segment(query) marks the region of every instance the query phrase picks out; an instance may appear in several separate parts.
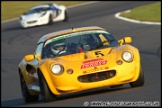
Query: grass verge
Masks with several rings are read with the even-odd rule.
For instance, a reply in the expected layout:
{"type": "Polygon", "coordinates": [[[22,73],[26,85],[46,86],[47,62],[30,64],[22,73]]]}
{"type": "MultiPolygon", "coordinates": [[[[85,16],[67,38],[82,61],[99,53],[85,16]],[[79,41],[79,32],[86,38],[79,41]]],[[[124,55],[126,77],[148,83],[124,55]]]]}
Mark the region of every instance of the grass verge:
{"type": "Polygon", "coordinates": [[[10,19],[19,17],[20,15],[27,11],[32,7],[36,5],[42,4],[45,3],[55,3],[59,5],[62,5],[60,4],[67,6],[67,7],[70,6],[79,4],[88,2],[90,1],[2,1],[1,4],[1,21],[8,20],[10,19]]]}
{"type": "Polygon", "coordinates": [[[151,4],[138,7],[134,8],[129,12],[128,13],[122,12],[120,15],[120,16],[136,20],[143,21],[159,22],[161,22],[161,4],[160,2],[156,2],[156,3],[151,4]]]}

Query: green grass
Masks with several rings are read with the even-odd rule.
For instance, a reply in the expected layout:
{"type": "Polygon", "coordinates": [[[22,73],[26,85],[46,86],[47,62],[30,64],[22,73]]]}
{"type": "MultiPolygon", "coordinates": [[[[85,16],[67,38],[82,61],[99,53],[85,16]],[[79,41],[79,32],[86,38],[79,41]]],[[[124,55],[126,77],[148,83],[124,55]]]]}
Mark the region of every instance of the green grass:
{"type": "MultiPolygon", "coordinates": [[[[19,16],[25,12],[30,8],[33,6],[44,3],[53,3],[60,4],[64,5],[68,7],[69,6],[75,5],[87,2],[90,2],[88,1],[2,1],[1,4],[1,21],[7,20],[10,19],[19,17],[19,16]]],[[[121,13],[121,16],[133,19],[142,21],[146,21],[161,22],[161,2],[158,2],[151,4],[138,7],[137,7],[133,9],[128,13],[121,13]]]]}
{"type": "Polygon", "coordinates": [[[31,8],[33,6],[45,3],[53,3],[60,4],[64,5],[68,7],[69,6],[75,5],[87,2],[90,2],[88,1],[2,1],[1,4],[1,21],[7,20],[10,19],[19,17],[20,15],[29,10],[29,8],[31,8]]]}
{"type": "Polygon", "coordinates": [[[161,22],[161,2],[157,2],[152,4],[151,4],[138,7],[137,7],[133,9],[128,13],[121,13],[121,16],[137,20],[144,21],[159,22],[161,22]]]}

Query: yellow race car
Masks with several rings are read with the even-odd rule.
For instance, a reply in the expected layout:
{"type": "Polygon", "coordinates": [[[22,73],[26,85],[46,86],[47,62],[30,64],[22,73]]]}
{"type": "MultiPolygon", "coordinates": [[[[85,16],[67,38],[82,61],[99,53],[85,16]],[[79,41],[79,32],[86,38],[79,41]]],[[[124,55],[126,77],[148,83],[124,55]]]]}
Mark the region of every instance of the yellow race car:
{"type": "Polygon", "coordinates": [[[33,102],[39,100],[39,95],[42,96],[43,101],[47,102],[56,100],[59,95],[83,91],[108,86],[113,87],[129,83],[131,87],[136,87],[144,85],[144,74],[142,70],[140,59],[140,54],[138,49],[130,45],[132,41],[131,37],[125,37],[117,41],[106,29],[96,26],[91,26],[89,27],[83,27],[74,29],[70,29],[56,32],[50,33],[41,37],[38,41],[38,43],[34,53],[25,56],[20,63],[18,67],[20,79],[22,94],[26,102],[33,102]]]}

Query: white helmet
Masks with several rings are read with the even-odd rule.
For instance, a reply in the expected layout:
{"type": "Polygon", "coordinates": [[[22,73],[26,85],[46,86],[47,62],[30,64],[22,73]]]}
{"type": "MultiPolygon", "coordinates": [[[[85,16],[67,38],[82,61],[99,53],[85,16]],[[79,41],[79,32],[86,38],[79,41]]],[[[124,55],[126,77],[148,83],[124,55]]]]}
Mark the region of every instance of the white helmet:
{"type": "Polygon", "coordinates": [[[57,43],[52,45],[51,46],[51,50],[54,55],[57,55],[59,53],[60,54],[65,53],[67,48],[65,44],[66,43],[57,43]],[[61,50],[56,50],[58,49],[56,48],[60,46],[64,46],[64,49],[60,51],[61,50]]]}

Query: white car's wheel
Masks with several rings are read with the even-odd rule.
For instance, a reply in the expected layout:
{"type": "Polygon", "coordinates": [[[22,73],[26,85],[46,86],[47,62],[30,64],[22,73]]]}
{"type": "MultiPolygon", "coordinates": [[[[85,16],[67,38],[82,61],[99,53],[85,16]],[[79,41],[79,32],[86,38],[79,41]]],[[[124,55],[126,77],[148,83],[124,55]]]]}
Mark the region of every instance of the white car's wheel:
{"type": "Polygon", "coordinates": [[[49,17],[49,21],[48,24],[52,24],[53,23],[53,19],[51,14],[49,17]]]}
{"type": "Polygon", "coordinates": [[[65,19],[62,21],[68,21],[68,14],[66,10],[65,12],[65,19]]]}

